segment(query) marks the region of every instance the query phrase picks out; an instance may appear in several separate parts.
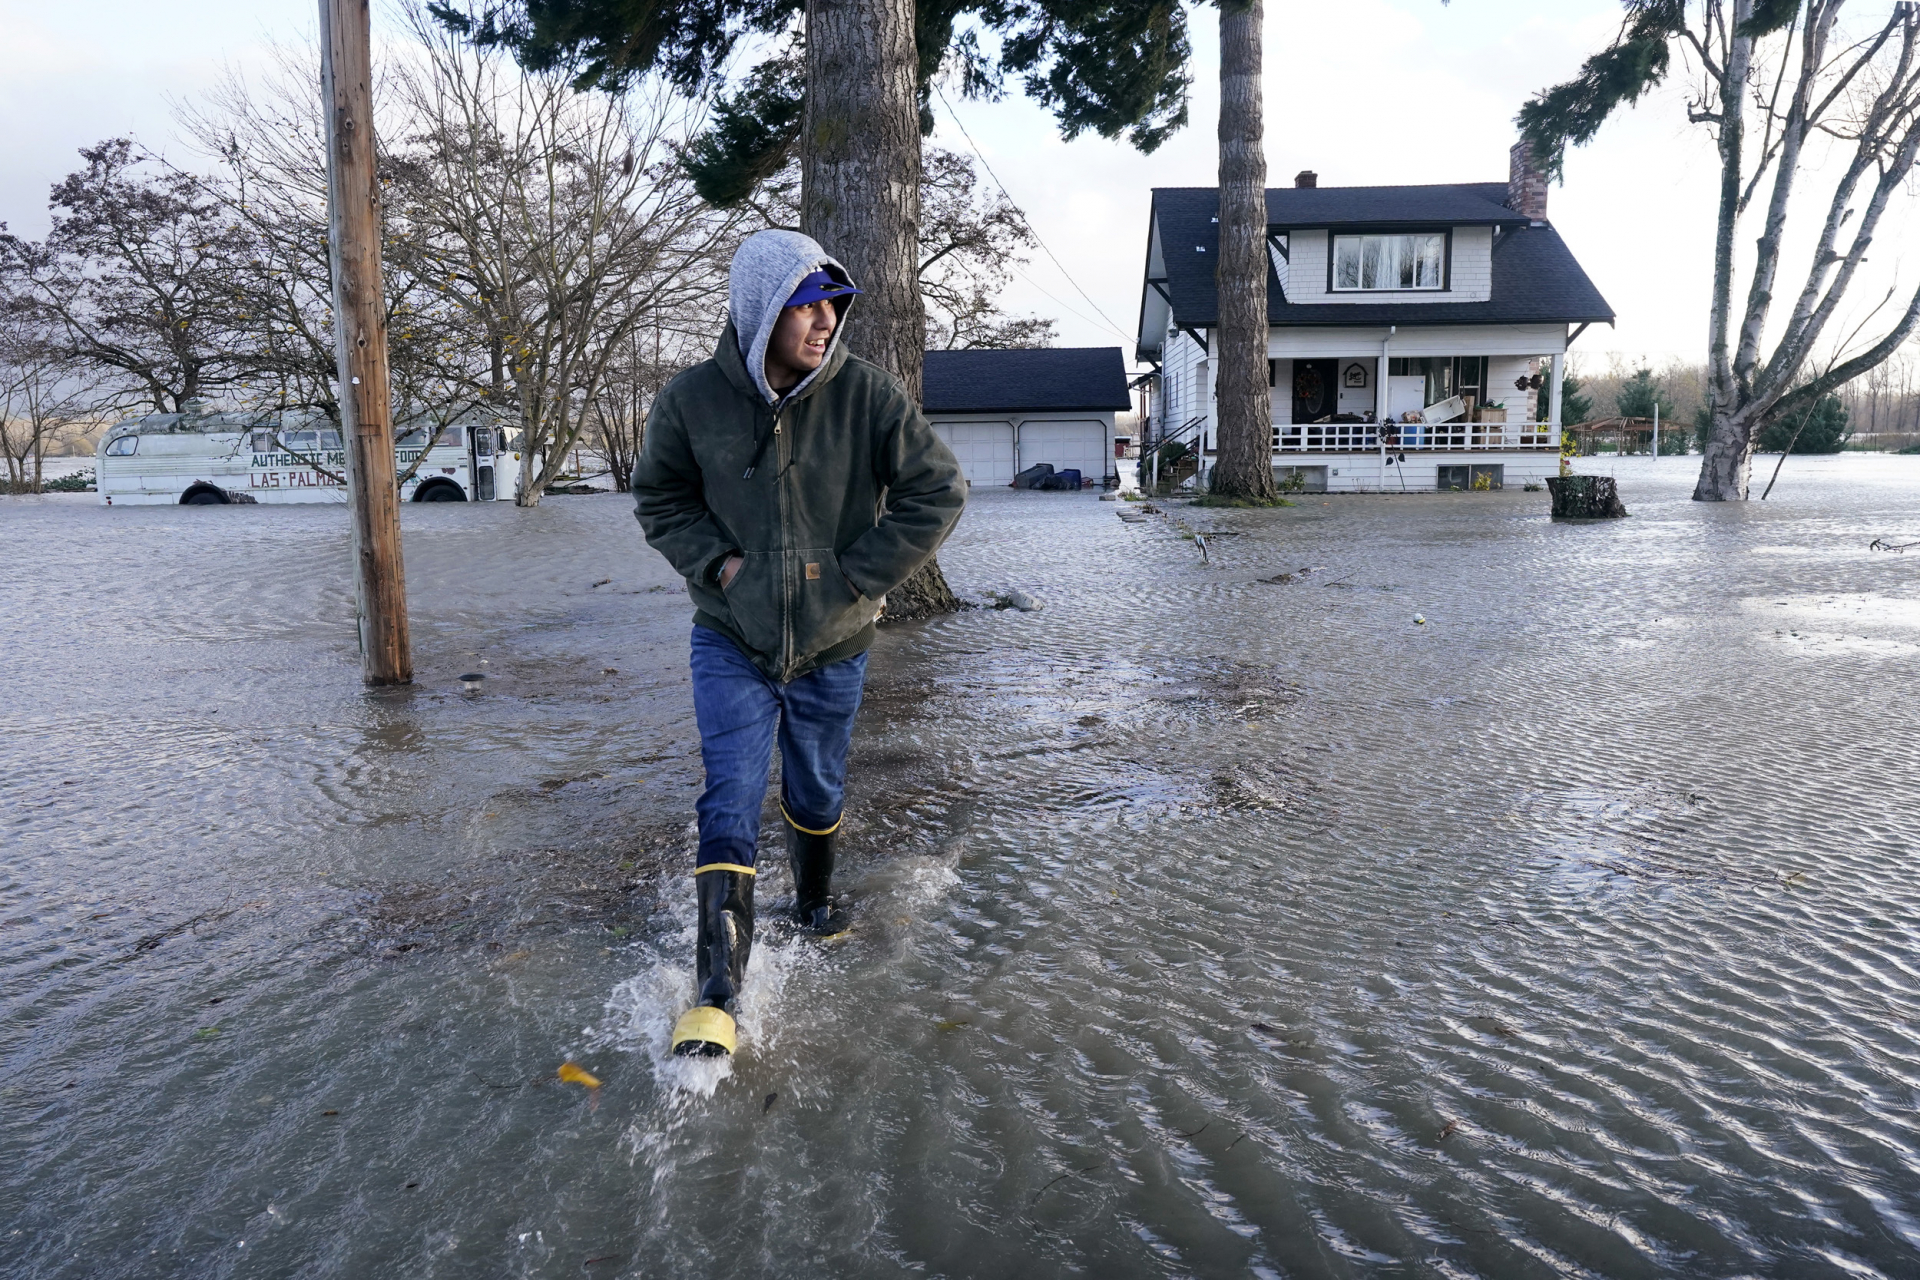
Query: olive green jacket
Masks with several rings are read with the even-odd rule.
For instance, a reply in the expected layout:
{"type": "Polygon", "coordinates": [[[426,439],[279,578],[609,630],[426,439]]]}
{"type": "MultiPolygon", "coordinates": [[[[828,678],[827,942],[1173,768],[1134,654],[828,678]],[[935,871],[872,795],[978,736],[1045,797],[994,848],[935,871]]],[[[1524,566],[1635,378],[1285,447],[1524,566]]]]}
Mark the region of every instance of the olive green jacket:
{"type": "Polygon", "coordinates": [[[776,404],[770,404],[749,376],[731,323],[711,358],[679,375],[661,392],[650,414],[643,449],[629,484],[647,541],[685,577],[696,608],[695,623],[725,634],[770,678],[783,682],[866,650],[884,598],[931,558],[961,515],[966,487],[955,459],[893,376],[834,344],[824,366],[776,404]],[[745,561],[728,586],[719,586],[719,568],[735,552],[745,561]]]}

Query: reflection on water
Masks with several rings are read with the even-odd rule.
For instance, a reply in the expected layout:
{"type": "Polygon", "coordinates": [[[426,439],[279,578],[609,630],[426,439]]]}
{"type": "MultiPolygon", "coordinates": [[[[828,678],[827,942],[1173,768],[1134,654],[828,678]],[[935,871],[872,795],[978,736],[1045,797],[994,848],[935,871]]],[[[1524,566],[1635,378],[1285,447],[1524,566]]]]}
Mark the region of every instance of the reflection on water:
{"type": "MultiPolygon", "coordinates": [[[[1187,509],[1129,524],[1090,495],[981,493],[942,560],[961,591],[1028,590],[1043,612],[977,610],[883,636],[858,736],[845,859],[862,926],[831,947],[766,932],[756,949],[737,1062],[683,1063],[663,1049],[690,982],[689,815],[699,777],[685,689],[686,599],[614,497],[404,511],[420,682],[376,695],[358,688],[340,512],[316,507],[102,510],[83,497],[0,501],[6,694],[0,705],[0,1270],[10,1276],[403,1275],[1910,1275],[1920,1268],[1920,990],[1916,990],[1912,687],[1920,627],[1919,558],[1867,551],[1873,538],[1919,539],[1920,459],[1796,459],[1768,504],[1696,506],[1685,460],[1616,464],[1632,520],[1555,526],[1534,493],[1312,499],[1274,514],[1187,509]],[[554,1078],[570,1058],[605,1082],[592,1093],[554,1078]]],[[[785,890],[776,840],[761,900],[785,890]]]]}

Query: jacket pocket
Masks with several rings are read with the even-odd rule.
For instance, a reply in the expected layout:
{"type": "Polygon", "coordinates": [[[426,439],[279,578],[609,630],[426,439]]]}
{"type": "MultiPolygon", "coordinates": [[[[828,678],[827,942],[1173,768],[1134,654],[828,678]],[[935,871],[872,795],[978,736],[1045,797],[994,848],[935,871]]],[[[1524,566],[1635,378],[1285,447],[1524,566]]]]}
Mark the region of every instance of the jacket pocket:
{"type": "Polygon", "coordinates": [[[800,549],[792,553],[791,576],[797,588],[794,615],[794,643],[796,656],[818,654],[856,634],[874,618],[877,604],[867,598],[843,575],[833,548],[800,549]]]}
{"type": "Polygon", "coordinates": [[[782,654],[782,634],[783,592],[780,573],[781,561],[778,553],[750,552],[745,554],[740,569],[722,591],[737,634],[754,651],[776,657],[782,654]]]}

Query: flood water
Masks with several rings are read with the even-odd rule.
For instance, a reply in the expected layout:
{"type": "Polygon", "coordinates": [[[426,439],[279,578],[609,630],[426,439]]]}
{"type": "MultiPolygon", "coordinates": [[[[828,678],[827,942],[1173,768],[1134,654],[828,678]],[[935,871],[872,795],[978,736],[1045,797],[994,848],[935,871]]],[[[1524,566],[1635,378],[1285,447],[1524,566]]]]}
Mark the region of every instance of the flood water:
{"type": "MultiPolygon", "coordinates": [[[[699,774],[685,668],[689,605],[616,496],[403,511],[419,680],[405,691],[363,691],[349,630],[344,511],[331,507],[99,508],[89,496],[0,499],[0,1272],[9,1277],[924,1276],[1913,1276],[1920,1268],[1920,964],[1915,955],[1920,554],[1868,551],[1871,540],[1920,541],[1920,458],[1795,459],[1767,504],[1694,505],[1688,459],[1615,463],[1631,520],[1556,526],[1535,493],[1310,498],[1277,513],[1174,508],[1133,524],[1092,495],[979,493],[942,560],[963,595],[1021,588],[1042,611],[976,610],[882,634],[856,740],[843,861],[860,928],[830,947],[772,938],[755,951],[736,1062],[687,1064],[664,1056],[667,1028],[691,990],[690,820],[699,774]],[[572,1060],[604,1082],[593,1091],[554,1078],[572,1060]]],[[[787,883],[777,835],[764,846],[763,904],[787,883]]]]}

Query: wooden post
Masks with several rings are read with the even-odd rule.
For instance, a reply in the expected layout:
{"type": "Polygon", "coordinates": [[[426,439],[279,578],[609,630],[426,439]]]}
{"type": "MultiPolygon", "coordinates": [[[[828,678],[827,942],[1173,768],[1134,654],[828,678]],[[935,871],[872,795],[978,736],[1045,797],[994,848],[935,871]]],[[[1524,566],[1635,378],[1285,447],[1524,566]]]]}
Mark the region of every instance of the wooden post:
{"type": "Polygon", "coordinates": [[[328,149],[329,239],[342,436],[347,449],[357,619],[364,679],[369,686],[411,683],[412,669],[400,535],[381,260],[380,198],[372,122],[369,0],[319,0],[322,53],[322,90],[328,149]]]}

